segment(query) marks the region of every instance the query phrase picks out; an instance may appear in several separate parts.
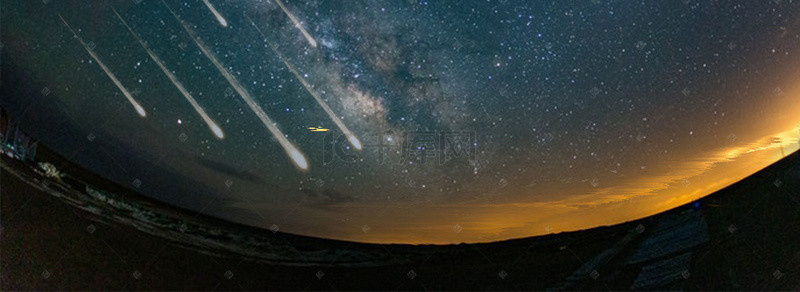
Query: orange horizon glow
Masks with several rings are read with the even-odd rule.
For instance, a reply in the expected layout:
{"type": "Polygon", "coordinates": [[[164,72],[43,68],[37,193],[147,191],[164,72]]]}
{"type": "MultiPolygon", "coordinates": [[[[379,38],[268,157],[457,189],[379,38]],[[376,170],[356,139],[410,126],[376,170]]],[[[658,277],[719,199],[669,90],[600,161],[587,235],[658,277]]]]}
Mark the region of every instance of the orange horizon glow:
{"type": "Polygon", "coordinates": [[[678,161],[663,161],[669,171],[628,177],[609,186],[601,186],[584,193],[565,194],[553,200],[499,202],[495,201],[474,201],[467,203],[410,203],[389,208],[379,203],[348,203],[329,207],[330,214],[345,212],[349,214],[349,221],[331,224],[326,214],[317,210],[304,209],[306,222],[325,222],[324,226],[316,225],[295,225],[290,222],[284,223],[282,230],[292,231],[311,230],[317,231],[298,234],[352,241],[374,243],[445,244],[490,242],[587,229],[632,221],[666,211],[704,197],[741,180],[782,159],[781,150],[786,156],[798,150],[800,141],[800,107],[794,107],[792,113],[785,112],[786,116],[793,117],[789,125],[777,125],[762,128],[779,130],[739,144],[734,143],[678,161]],[[777,137],[782,143],[774,143],[777,137]]]}
{"type": "MultiPolygon", "coordinates": [[[[781,138],[786,156],[797,150],[800,131],[795,127],[788,130],[765,136],[757,141],[740,146],[724,148],[708,156],[708,160],[686,162],[684,167],[686,175],[661,175],[649,180],[643,179],[597,190],[589,194],[571,196],[563,200],[543,202],[495,204],[454,204],[439,206],[410,206],[398,208],[398,212],[384,211],[383,217],[399,217],[403,219],[380,221],[403,222],[400,224],[390,224],[369,227],[369,232],[353,232],[344,236],[333,234],[325,235],[329,238],[376,243],[440,244],[489,242],[587,229],[602,226],[607,226],[635,220],[663,212],[704,197],[741,180],[783,158],[779,145],[768,141],[775,137],[781,138]],[[427,213],[453,218],[454,225],[430,225],[414,219],[414,215],[427,213]],[[414,229],[413,225],[426,226],[414,229]]],[[[369,205],[357,208],[370,209],[369,205]]]]}

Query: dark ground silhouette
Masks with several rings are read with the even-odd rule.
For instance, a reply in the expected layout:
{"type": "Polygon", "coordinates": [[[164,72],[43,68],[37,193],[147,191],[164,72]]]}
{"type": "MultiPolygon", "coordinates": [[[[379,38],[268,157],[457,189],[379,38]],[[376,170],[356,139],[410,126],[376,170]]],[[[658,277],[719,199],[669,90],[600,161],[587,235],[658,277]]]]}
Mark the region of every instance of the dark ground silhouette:
{"type": "Polygon", "coordinates": [[[40,146],[39,160],[51,162],[66,174],[61,181],[47,178],[36,166],[3,156],[0,174],[0,277],[2,290],[119,290],[123,289],[240,290],[541,290],[549,289],[582,290],[673,289],[696,290],[798,290],[800,286],[800,155],[796,153],[737,183],[697,201],[654,216],[614,226],[484,244],[436,245],[388,245],[353,243],[277,233],[228,222],[159,203],[94,175],[40,146]],[[88,188],[102,193],[87,194],[88,188]]]}

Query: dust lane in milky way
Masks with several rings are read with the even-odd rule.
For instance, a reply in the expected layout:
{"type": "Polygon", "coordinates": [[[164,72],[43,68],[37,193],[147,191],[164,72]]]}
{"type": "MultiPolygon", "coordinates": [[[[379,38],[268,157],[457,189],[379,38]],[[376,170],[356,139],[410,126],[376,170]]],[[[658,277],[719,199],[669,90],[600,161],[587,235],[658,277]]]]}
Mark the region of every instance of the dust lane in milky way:
{"type": "Polygon", "coordinates": [[[134,176],[147,183],[141,192],[172,204],[233,221],[263,227],[275,224],[290,233],[369,242],[446,243],[488,241],[579,229],[628,221],[694,200],[749,175],[798,148],[800,41],[800,1],[772,1],[639,1],[493,1],[492,5],[475,5],[470,1],[246,1],[206,0],[227,20],[225,29],[204,1],[166,1],[183,21],[180,25],[160,1],[122,1],[112,6],[224,132],[224,140],[218,140],[187,102],[134,41],[108,6],[91,7],[72,1],[16,1],[14,9],[3,10],[3,72],[30,78],[4,88],[0,104],[13,115],[36,112],[29,127],[43,141],[117,183],[130,184],[134,176]],[[146,111],[147,119],[139,119],[105,70],[109,69],[146,111]],[[95,155],[101,145],[74,138],[91,133],[119,147],[121,155],[95,155]],[[54,94],[38,95],[32,107],[26,95],[13,95],[15,85],[52,89],[54,94]],[[60,14],[95,54],[87,54],[55,13],[60,14]],[[350,129],[364,148],[359,152],[346,135],[350,129]],[[62,131],[44,119],[65,120],[62,131]],[[176,142],[175,133],[199,137],[176,142]],[[215,198],[215,209],[201,209],[210,198],[215,198]],[[182,154],[156,160],[175,148],[182,154]],[[249,25],[248,15],[268,40],[249,25]],[[59,46],[72,56],[52,54],[59,46]],[[183,24],[196,38],[187,37],[183,24]],[[117,172],[119,163],[130,170],[117,172]],[[121,117],[107,115],[121,109],[121,117]],[[317,96],[336,114],[328,112],[317,96]],[[136,95],[134,86],[147,94],[136,95]]]}
{"type": "Polygon", "coordinates": [[[319,95],[317,91],[313,89],[313,88],[294,67],[281,53],[275,44],[268,40],[266,36],[250,17],[246,15],[247,18],[257,31],[258,31],[274,52],[301,83],[328,115],[331,119],[344,134],[349,142],[355,149],[360,150],[362,149],[362,144],[356,135],[348,128],[319,95]]]}

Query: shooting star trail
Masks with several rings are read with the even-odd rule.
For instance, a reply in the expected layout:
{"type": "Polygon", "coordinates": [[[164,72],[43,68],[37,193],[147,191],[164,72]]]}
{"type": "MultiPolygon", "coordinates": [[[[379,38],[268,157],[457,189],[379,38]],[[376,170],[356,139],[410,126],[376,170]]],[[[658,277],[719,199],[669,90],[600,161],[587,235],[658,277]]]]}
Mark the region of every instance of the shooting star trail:
{"type": "Polygon", "coordinates": [[[296,18],[284,5],[281,0],[274,0],[291,20],[304,36],[312,47],[316,48],[317,47],[317,43],[315,39],[309,34],[296,18]]]}
{"type": "Polygon", "coordinates": [[[132,96],[128,91],[115,76],[105,65],[97,56],[93,51],[84,41],[72,28],[63,18],[59,13],[58,15],[60,19],[79,41],[90,55],[97,63],[114,83],[133,106],[139,115],[143,118],[147,115],[145,110],[132,96]]]}
{"type": "Polygon", "coordinates": [[[203,0],[205,4],[214,15],[217,19],[220,24],[224,27],[228,27],[228,24],[226,20],[215,8],[209,1],[210,0],[203,0]]]}
{"type": "Polygon", "coordinates": [[[221,63],[213,52],[197,37],[195,32],[185,23],[177,15],[164,0],[161,1],[178,21],[204,54],[216,67],[229,83],[277,140],[284,149],[287,154],[293,161],[296,166],[304,170],[308,169],[308,163],[303,153],[298,149],[288,140],[277,126],[254,100],[251,95],[225,67],[221,63]]]}
{"type": "Polygon", "coordinates": [[[112,9],[119,19],[145,50],[152,59],[192,106],[205,122],[213,133],[218,139],[224,139],[224,134],[221,128],[209,117],[205,111],[197,102],[181,83],[165,66],[162,61],[132,29],[116,10],[113,6],[112,9]]]}
{"type": "Polygon", "coordinates": [[[350,131],[327,104],[312,87],[294,67],[280,52],[275,44],[268,40],[265,35],[261,30],[249,16],[245,15],[251,23],[262,36],[272,49],[275,54],[279,57],[290,71],[291,71],[329,116],[337,126],[345,135],[350,143],[355,149],[360,150],[362,149],[362,144],[355,134],[350,131]]]}

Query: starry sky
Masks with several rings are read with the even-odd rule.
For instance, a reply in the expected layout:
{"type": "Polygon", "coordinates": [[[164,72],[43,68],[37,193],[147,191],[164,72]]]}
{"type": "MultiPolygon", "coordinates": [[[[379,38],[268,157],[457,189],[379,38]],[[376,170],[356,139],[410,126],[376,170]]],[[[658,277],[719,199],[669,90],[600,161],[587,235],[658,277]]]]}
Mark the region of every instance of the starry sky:
{"type": "Polygon", "coordinates": [[[588,228],[636,219],[689,202],[736,181],[797,150],[800,121],[800,2],[792,0],[750,1],[511,1],[430,1],[208,0],[31,1],[13,0],[0,4],[3,76],[15,75],[13,85],[2,79],[2,106],[25,123],[27,130],[66,157],[114,181],[170,204],[250,225],[306,235],[370,242],[438,243],[483,242],[588,228]],[[225,134],[221,140],[144,48],[148,48],[225,134]],[[82,45],[77,35],[148,114],[142,118],[122,91],[82,45]],[[277,134],[264,125],[237,86],[242,87],[278,130],[277,134]],[[307,168],[294,163],[285,145],[296,147],[307,160],[307,168]],[[360,140],[363,150],[344,139],[342,125],[360,140]],[[205,46],[223,68],[218,68],[200,46],[205,46]],[[119,17],[144,41],[142,46],[119,17]],[[239,85],[232,84],[222,71],[226,71],[239,85]]]}

